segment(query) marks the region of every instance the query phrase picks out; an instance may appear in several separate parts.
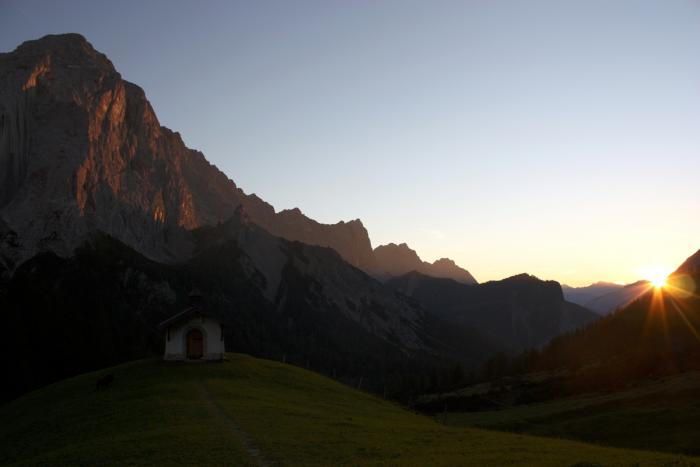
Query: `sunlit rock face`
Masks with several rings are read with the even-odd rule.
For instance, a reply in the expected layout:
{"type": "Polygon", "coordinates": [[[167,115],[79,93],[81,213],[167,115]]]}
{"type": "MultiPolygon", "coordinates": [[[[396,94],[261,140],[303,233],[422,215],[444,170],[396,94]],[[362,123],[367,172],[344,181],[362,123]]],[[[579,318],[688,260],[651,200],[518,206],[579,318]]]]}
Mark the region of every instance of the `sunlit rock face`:
{"type": "Polygon", "coordinates": [[[451,259],[445,258],[437,260],[432,264],[421,260],[417,253],[413,250],[405,243],[399,244],[390,243],[386,245],[381,245],[374,249],[375,261],[375,272],[378,277],[383,278],[396,277],[414,271],[430,276],[440,278],[448,278],[466,284],[475,284],[477,283],[473,276],[466,270],[458,266],[451,259]]]}
{"type": "Polygon", "coordinates": [[[39,251],[48,249],[68,255],[88,232],[101,229],[155,259],[178,260],[190,256],[192,243],[187,231],[198,226],[213,225],[232,216],[238,206],[243,206],[251,220],[277,236],[333,248],[346,260],[357,267],[368,269],[373,265],[373,256],[367,232],[359,220],[331,225],[320,224],[293,210],[276,213],[273,207],[254,195],[247,195],[199,152],[186,147],[179,134],[161,126],[142,89],[122,79],[108,58],[97,51],[79,34],[51,35],[24,43],[11,53],[0,54],[0,215],[7,229],[16,233],[22,243],[12,251],[16,259],[26,258],[39,251]]]}

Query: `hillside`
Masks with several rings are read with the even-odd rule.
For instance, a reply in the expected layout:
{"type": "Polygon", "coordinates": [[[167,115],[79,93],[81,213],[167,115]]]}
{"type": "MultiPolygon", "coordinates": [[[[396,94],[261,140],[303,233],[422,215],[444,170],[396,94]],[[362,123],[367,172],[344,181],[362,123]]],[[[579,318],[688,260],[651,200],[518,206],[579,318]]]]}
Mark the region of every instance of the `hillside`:
{"type": "MultiPolygon", "coordinates": [[[[624,393],[658,379],[688,376],[700,371],[700,298],[697,293],[700,275],[677,272],[670,276],[666,286],[650,290],[625,307],[573,332],[556,337],[539,350],[522,352],[518,357],[496,356],[486,363],[489,382],[484,384],[492,388],[494,393],[486,397],[473,393],[475,386],[452,392],[448,398],[453,407],[460,410],[487,410],[498,407],[521,406],[534,403],[557,404],[562,398],[601,393],[624,393]]],[[[420,402],[421,409],[434,412],[444,407],[439,398],[431,397],[420,402]]],[[[653,413],[663,401],[663,397],[645,399],[647,406],[638,403],[640,412],[653,413]]],[[[645,436],[639,436],[640,440],[655,436],[660,447],[664,442],[664,433],[649,425],[649,420],[641,419],[650,428],[645,436]]],[[[670,423],[680,422],[684,414],[698,403],[694,400],[676,407],[678,415],[670,423]]],[[[608,421],[623,420],[628,414],[618,414],[616,404],[608,404],[608,421]]],[[[690,392],[698,391],[696,386],[690,392]]]]}
{"type": "Polygon", "coordinates": [[[551,466],[582,465],[668,465],[685,466],[696,465],[700,460],[665,454],[599,447],[575,442],[440,425],[432,420],[303,369],[237,354],[229,354],[227,362],[219,364],[168,364],[154,360],[141,360],[60,382],[0,407],[0,463],[4,465],[166,465],[170,464],[287,465],[526,465],[551,466]],[[95,380],[106,374],[114,374],[115,382],[106,389],[95,390],[95,380]]]}
{"type": "Polygon", "coordinates": [[[696,274],[700,273],[700,249],[684,261],[675,272],[679,274],[696,274]]]}
{"type": "MultiPolygon", "coordinates": [[[[682,375],[648,381],[612,393],[595,393],[545,402],[511,407],[502,407],[498,410],[464,413],[451,413],[444,417],[448,424],[479,427],[545,436],[560,437],[607,445],[638,449],[646,449],[700,455],[700,427],[697,422],[700,412],[700,373],[689,372],[682,375]]],[[[481,394],[491,400],[507,399],[510,395],[497,391],[481,394]]]]}
{"type": "Polygon", "coordinates": [[[625,307],[591,324],[582,330],[555,338],[539,354],[525,356],[530,370],[540,371],[564,368],[570,371],[570,375],[563,384],[567,392],[606,388],[621,388],[632,381],[680,373],[700,369],[700,299],[696,293],[700,279],[698,275],[674,274],[669,279],[669,285],[661,289],[652,289],[625,307]]]}
{"type": "Polygon", "coordinates": [[[663,288],[653,288],[626,306],[578,330],[555,338],[539,351],[528,351],[511,360],[505,356],[491,359],[487,364],[490,381],[442,394],[425,395],[417,401],[416,407],[430,413],[441,412],[447,404],[455,413],[448,418],[454,423],[542,435],[564,437],[625,447],[665,450],[699,454],[700,433],[697,429],[700,381],[700,299],[697,293],[700,275],[683,273],[689,269],[686,262],[677,272],[671,275],[663,288]]]}

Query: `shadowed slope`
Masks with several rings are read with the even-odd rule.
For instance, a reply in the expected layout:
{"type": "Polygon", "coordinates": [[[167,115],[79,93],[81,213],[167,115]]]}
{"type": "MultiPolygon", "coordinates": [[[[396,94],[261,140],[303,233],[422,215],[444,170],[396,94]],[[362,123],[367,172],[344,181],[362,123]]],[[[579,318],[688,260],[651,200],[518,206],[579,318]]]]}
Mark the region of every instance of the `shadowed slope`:
{"type": "Polygon", "coordinates": [[[28,390],[82,372],[161,352],[162,334],[156,324],[185,308],[187,293],[194,287],[202,291],[207,309],[224,323],[228,348],[261,356],[288,357],[288,361],[356,380],[364,376],[364,388],[397,390],[402,376],[415,375],[427,360],[437,363],[436,349],[441,345],[441,336],[430,337],[425,326],[422,310],[340,258],[334,250],[280,239],[237,216],[218,226],[195,230],[197,252],[188,262],[172,265],[156,263],[107,235],[95,235],[67,259],[51,253],[40,254],[20,266],[11,279],[0,278],[0,302],[4,323],[13,333],[0,340],[0,362],[8,379],[0,388],[0,399],[12,398],[28,390]]]}
{"type": "MultiPolygon", "coordinates": [[[[700,455],[700,425],[696,422],[700,416],[700,373],[689,372],[682,375],[656,380],[645,381],[641,384],[613,392],[601,392],[544,402],[470,413],[448,414],[448,423],[458,425],[468,425],[500,430],[566,438],[635,449],[646,449],[700,455]]],[[[498,394],[483,394],[489,398],[498,397],[498,394]]]]}
{"type": "Polygon", "coordinates": [[[450,280],[430,277],[417,273],[411,273],[387,281],[388,285],[414,299],[434,316],[449,323],[471,326],[493,341],[499,343],[502,350],[519,350],[539,346],[558,334],[580,327],[596,319],[596,314],[577,305],[564,301],[559,284],[553,281],[543,281],[523,273],[500,281],[492,281],[477,285],[467,285],[450,280]]]}

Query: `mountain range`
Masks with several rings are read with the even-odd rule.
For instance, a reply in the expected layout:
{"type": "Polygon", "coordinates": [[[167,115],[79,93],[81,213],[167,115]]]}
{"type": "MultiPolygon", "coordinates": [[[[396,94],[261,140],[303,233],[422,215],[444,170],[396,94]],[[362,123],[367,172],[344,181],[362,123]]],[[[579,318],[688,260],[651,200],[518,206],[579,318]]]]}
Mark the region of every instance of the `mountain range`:
{"type": "Polygon", "coordinates": [[[255,194],[247,194],[196,150],[186,148],[179,134],[161,126],[142,89],[122,79],[110,61],[78,34],[63,34],[26,42],[13,52],[0,54],[0,219],[0,308],[12,334],[1,343],[0,359],[12,383],[3,388],[3,399],[73,374],[159,352],[162,341],[156,323],[182,309],[191,288],[203,290],[208,308],[226,324],[226,342],[233,350],[295,362],[374,389],[396,386],[417,392],[427,377],[459,365],[475,368],[492,354],[542,345],[550,336],[588,323],[595,315],[565,301],[559,284],[526,275],[479,285],[470,273],[446,258],[428,264],[405,244],[373,247],[361,220],[322,225],[295,209],[278,212],[255,194]]]}
{"type": "MultiPolygon", "coordinates": [[[[406,272],[391,263],[402,260],[383,253],[380,270],[366,229],[360,220],[331,224],[321,224],[305,216],[298,208],[276,212],[274,208],[254,194],[248,195],[223,173],[207,161],[201,152],[187,148],[178,133],[161,126],[142,89],[123,79],[106,56],[98,52],[79,34],[49,35],[39,40],[25,42],[13,52],[0,55],[0,164],[4,169],[0,174],[0,228],[21,238],[21,244],[4,249],[6,265],[17,264],[39,251],[52,250],[67,255],[94,229],[106,232],[153,259],[172,262],[188,258],[192,253],[193,243],[186,233],[190,229],[226,221],[240,205],[252,221],[274,235],[290,240],[333,248],[349,263],[369,273],[384,274],[387,270],[406,272]]],[[[458,281],[471,276],[448,260],[442,260],[433,268],[444,276],[453,274],[458,281]]]]}
{"type": "Polygon", "coordinates": [[[619,284],[601,281],[590,284],[589,286],[573,287],[562,283],[562,290],[566,299],[569,301],[582,305],[592,300],[608,293],[616,291],[622,288],[623,286],[619,284]]]}
{"type": "Polygon", "coordinates": [[[448,279],[430,277],[419,273],[412,273],[388,280],[387,285],[414,299],[430,313],[445,322],[474,328],[495,343],[494,347],[511,351],[518,351],[539,347],[558,335],[581,327],[595,320],[598,316],[584,307],[565,301],[559,284],[554,281],[544,281],[527,274],[521,274],[498,281],[491,281],[477,285],[468,285],[448,279]]]}
{"type": "Polygon", "coordinates": [[[572,287],[564,285],[562,287],[565,299],[569,301],[580,305],[599,314],[604,315],[612,312],[630,303],[652,288],[650,282],[646,280],[639,281],[625,285],[603,282],[599,282],[583,287],[572,287]]]}

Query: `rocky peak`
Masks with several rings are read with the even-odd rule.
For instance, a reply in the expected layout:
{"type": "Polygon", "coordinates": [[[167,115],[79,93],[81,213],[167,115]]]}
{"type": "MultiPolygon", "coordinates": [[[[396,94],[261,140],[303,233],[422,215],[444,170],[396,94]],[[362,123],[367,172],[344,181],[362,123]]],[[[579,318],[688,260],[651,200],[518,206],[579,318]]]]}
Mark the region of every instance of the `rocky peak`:
{"type": "Polygon", "coordinates": [[[448,258],[443,258],[436,261],[432,264],[421,260],[416,251],[412,249],[405,243],[398,244],[392,243],[385,245],[381,245],[374,249],[374,253],[377,266],[376,275],[380,277],[394,277],[399,276],[415,271],[434,277],[452,279],[462,283],[471,284],[476,284],[476,281],[468,271],[456,265],[454,261],[448,258]]]}
{"type": "Polygon", "coordinates": [[[0,168],[0,218],[22,240],[17,255],[25,258],[46,249],[68,255],[87,233],[99,229],[157,260],[177,260],[190,255],[191,247],[187,231],[204,225],[214,225],[233,216],[240,205],[251,221],[282,238],[333,248],[349,263],[367,270],[373,267],[373,255],[367,232],[360,222],[321,224],[305,216],[299,209],[276,213],[273,207],[255,195],[247,195],[199,152],[186,147],[179,134],[161,126],[142,89],[122,79],[107,57],[94,49],[85,38],[77,34],[62,34],[26,42],[12,52],[0,54],[0,168]]]}
{"type": "Polygon", "coordinates": [[[39,39],[27,41],[18,46],[12,53],[15,57],[26,60],[30,60],[49,56],[55,64],[72,69],[85,68],[97,68],[116,73],[114,66],[107,56],[95,50],[85,37],[77,33],[68,33],[57,35],[47,35],[39,39]]]}
{"type": "Polygon", "coordinates": [[[436,277],[450,278],[468,284],[476,284],[477,282],[470,272],[465,269],[460,267],[452,260],[448,258],[442,258],[434,261],[431,268],[432,274],[436,277]]]}
{"type": "Polygon", "coordinates": [[[407,272],[416,271],[420,271],[423,267],[423,263],[416,251],[411,249],[406,243],[397,244],[393,243],[378,246],[374,250],[374,254],[379,267],[386,273],[390,275],[401,275],[407,272]]]}

